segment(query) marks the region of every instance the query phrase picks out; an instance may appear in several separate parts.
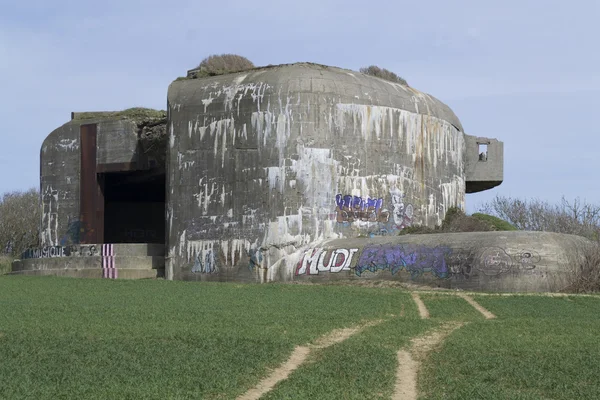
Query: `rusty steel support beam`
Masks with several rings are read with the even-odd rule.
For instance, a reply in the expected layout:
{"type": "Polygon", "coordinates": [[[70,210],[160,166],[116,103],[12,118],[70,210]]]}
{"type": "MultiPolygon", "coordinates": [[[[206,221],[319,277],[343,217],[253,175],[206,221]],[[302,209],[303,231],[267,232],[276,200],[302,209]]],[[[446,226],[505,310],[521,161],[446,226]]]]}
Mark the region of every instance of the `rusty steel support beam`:
{"type": "Polygon", "coordinates": [[[97,128],[96,124],[89,124],[80,126],[81,159],[80,182],[80,221],[83,232],[81,232],[81,243],[86,244],[94,244],[103,243],[104,229],[104,201],[101,184],[98,180],[96,168],[97,136],[97,128]]]}

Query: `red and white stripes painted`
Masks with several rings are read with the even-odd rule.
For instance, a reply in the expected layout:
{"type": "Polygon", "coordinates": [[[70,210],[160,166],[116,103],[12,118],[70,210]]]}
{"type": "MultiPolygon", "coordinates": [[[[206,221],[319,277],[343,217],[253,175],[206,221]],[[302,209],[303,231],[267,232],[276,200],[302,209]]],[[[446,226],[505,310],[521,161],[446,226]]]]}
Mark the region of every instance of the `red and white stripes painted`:
{"type": "Polygon", "coordinates": [[[117,269],[115,265],[114,244],[102,244],[102,258],[103,278],[113,279],[117,279],[118,275],[117,269]]]}

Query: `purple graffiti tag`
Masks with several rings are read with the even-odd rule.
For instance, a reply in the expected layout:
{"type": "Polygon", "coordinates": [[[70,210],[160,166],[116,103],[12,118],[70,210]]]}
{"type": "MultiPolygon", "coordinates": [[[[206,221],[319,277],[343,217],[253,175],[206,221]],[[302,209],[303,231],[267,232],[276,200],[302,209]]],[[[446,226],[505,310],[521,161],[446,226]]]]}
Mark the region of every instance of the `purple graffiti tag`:
{"type": "Polygon", "coordinates": [[[399,271],[404,269],[411,274],[411,278],[414,279],[421,276],[425,273],[430,273],[436,277],[443,279],[449,277],[449,272],[446,261],[446,257],[452,253],[451,249],[444,247],[436,247],[392,245],[382,246],[366,246],[355,268],[355,273],[358,277],[365,271],[376,272],[379,270],[388,270],[394,275],[399,271]]]}
{"type": "Polygon", "coordinates": [[[385,246],[367,246],[363,251],[354,272],[358,277],[365,271],[369,271],[374,273],[378,270],[390,270],[393,276],[406,265],[404,260],[402,251],[399,246],[383,247],[385,246]]]}
{"type": "Polygon", "coordinates": [[[387,222],[389,219],[389,212],[382,210],[383,203],[383,199],[379,198],[377,199],[368,197],[364,198],[357,196],[337,194],[335,199],[337,207],[336,210],[337,215],[336,220],[340,223],[359,221],[380,222],[387,222]]]}

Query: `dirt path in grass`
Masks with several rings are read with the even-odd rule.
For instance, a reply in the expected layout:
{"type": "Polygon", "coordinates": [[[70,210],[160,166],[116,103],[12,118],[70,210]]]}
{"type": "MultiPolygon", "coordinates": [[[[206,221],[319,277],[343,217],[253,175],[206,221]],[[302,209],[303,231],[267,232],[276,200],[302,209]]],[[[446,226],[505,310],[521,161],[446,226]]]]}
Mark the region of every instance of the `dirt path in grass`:
{"type": "Polygon", "coordinates": [[[268,392],[279,382],[286,379],[289,375],[292,372],[305,361],[310,352],[310,348],[305,346],[297,346],[288,360],[277,368],[268,376],[257,384],[258,385],[248,391],[237,399],[240,400],[248,400],[259,399],[260,397],[268,392]]]}
{"type": "Polygon", "coordinates": [[[292,353],[289,359],[274,370],[265,378],[259,382],[256,386],[237,398],[239,400],[256,400],[273,389],[277,383],[284,380],[296,369],[305,362],[312,349],[323,349],[347,339],[353,335],[369,327],[377,325],[385,321],[383,320],[373,320],[358,326],[334,330],[319,338],[314,342],[306,346],[297,346],[292,353]]]}
{"type": "Polygon", "coordinates": [[[470,304],[478,311],[487,319],[493,319],[497,317],[492,313],[486,309],[474,300],[472,297],[465,294],[459,294],[459,297],[461,297],[470,304]]]}
{"type": "Polygon", "coordinates": [[[442,343],[445,338],[455,330],[461,327],[465,323],[461,322],[449,322],[423,336],[418,337],[411,340],[411,347],[407,350],[400,350],[397,354],[398,362],[399,366],[397,371],[395,389],[391,400],[410,400],[417,399],[417,378],[419,369],[421,364],[429,352],[442,343]]]}
{"type": "Polygon", "coordinates": [[[421,319],[428,319],[430,316],[428,310],[425,305],[423,301],[421,299],[418,293],[414,292],[412,292],[412,297],[418,308],[419,313],[421,317],[421,319]]]}

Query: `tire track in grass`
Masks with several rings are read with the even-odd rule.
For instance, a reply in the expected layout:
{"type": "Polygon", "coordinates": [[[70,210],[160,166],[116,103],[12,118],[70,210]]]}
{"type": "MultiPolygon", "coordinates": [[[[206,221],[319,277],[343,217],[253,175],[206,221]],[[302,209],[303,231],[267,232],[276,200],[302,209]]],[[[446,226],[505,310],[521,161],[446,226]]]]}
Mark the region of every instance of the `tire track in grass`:
{"type": "Polygon", "coordinates": [[[374,320],[354,327],[338,329],[332,331],[322,336],[312,343],[307,346],[297,346],[292,353],[289,359],[274,370],[265,378],[259,382],[256,386],[237,398],[237,400],[257,400],[265,394],[272,390],[276,384],[284,380],[296,369],[303,364],[313,349],[323,349],[343,341],[365,329],[382,323],[385,320],[374,320]]]}
{"type": "Polygon", "coordinates": [[[429,312],[427,308],[417,292],[412,292],[412,297],[418,308],[421,319],[429,319],[430,317],[429,312]]]}
{"type": "Polygon", "coordinates": [[[465,294],[459,294],[459,297],[461,297],[470,304],[478,311],[487,319],[493,319],[497,317],[492,313],[486,309],[474,300],[472,297],[465,294]]]}
{"type": "Polygon", "coordinates": [[[425,335],[417,337],[411,340],[411,346],[409,350],[404,349],[397,352],[398,365],[395,388],[392,396],[392,400],[416,400],[418,395],[417,388],[417,382],[418,372],[421,364],[429,352],[439,345],[449,335],[454,331],[464,325],[464,322],[449,322],[425,335]]]}

